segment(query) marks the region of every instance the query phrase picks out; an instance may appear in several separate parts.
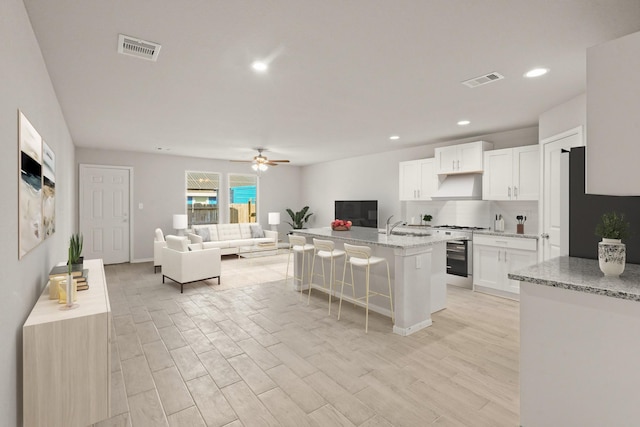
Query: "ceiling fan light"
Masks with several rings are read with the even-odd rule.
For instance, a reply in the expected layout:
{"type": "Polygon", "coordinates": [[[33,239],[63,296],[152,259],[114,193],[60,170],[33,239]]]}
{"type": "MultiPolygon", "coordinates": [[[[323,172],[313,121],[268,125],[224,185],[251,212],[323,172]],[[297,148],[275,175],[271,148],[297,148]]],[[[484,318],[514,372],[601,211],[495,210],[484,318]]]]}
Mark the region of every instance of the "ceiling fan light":
{"type": "Polygon", "coordinates": [[[258,164],[254,164],[256,163],[252,164],[251,168],[255,171],[259,170],[258,169],[258,164]]]}
{"type": "Polygon", "coordinates": [[[269,168],[268,167],[266,164],[262,163],[261,163],[258,165],[258,169],[261,171],[265,171],[269,168]]]}

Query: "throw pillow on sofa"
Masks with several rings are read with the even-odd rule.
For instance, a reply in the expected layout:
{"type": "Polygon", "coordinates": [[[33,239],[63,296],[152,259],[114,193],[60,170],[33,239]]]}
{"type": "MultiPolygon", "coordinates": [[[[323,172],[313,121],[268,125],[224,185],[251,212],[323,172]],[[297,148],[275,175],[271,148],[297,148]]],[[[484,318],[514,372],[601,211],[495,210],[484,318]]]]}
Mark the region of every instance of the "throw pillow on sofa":
{"type": "Polygon", "coordinates": [[[202,237],[203,242],[207,242],[211,241],[210,235],[209,228],[205,227],[200,227],[202,228],[197,228],[194,230],[197,235],[201,237],[202,237]]]}
{"type": "Polygon", "coordinates": [[[261,226],[262,225],[256,224],[251,224],[250,227],[251,233],[251,237],[254,238],[261,238],[265,237],[265,235],[264,231],[261,226]]]}

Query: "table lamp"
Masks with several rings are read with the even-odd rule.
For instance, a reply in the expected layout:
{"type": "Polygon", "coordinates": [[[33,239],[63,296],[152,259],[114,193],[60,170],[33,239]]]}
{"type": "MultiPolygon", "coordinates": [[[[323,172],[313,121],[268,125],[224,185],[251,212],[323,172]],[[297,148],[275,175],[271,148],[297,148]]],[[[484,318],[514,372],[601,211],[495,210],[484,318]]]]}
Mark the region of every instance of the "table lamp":
{"type": "Polygon", "coordinates": [[[181,236],[185,236],[184,232],[188,227],[188,218],[186,214],[174,214],[173,217],[173,228],[176,229],[177,235],[181,236]]]}
{"type": "Polygon", "coordinates": [[[278,212],[269,212],[268,215],[268,224],[271,225],[271,229],[274,231],[277,231],[277,227],[280,223],[280,213],[278,212]]]}

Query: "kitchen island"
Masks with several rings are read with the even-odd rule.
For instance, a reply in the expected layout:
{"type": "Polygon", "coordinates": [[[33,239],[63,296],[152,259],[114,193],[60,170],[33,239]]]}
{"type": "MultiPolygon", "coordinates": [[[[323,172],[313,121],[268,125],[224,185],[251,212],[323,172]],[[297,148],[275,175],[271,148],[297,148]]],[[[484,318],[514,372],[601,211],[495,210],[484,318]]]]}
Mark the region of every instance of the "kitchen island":
{"type": "MultiPolygon", "coordinates": [[[[311,244],[311,238],[315,238],[334,241],[337,248],[342,249],[344,243],[371,246],[373,255],[386,258],[389,263],[393,298],[395,321],[393,332],[405,336],[432,325],[431,313],[446,308],[446,242],[462,238],[455,232],[429,231],[422,230],[408,233],[387,235],[377,229],[361,227],[353,227],[347,231],[334,231],[330,227],[299,230],[295,230],[295,234],[308,237],[311,244]]],[[[370,286],[372,290],[387,293],[387,279],[385,267],[377,266],[371,270],[370,286]]],[[[371,297],[369,304],[369,309],[390,317],[387,300],[377,297],[371,297]]],[[[364,294],[364,278],[358,269],[354,269],[356,285],[356,296],[364,294]]],[[[341,281],[344,264],[344,258],[336,262],[336,282],[341,281]]],[[[301,257],[296,257],[296,274],[299,274],[301,257]]],[[[353,301],[348,294],[344,296],[344,301],[353,301]]],[[[339,283],[334,295],[340,297],[339,283]]],[[[308,256],[309,265],[305,266],[305,271],[309,271],[311,260],[308,256]]]]}
{"type": "Polygon", "coordinates": [[[521,415],[520,424],[525,427],[550,425],[569,426],[611,426],[638,425],[640,421],[640,399],[638,393],[640,374],[637,366],[640,356],[640,265],[627,264],[624,273],[618,277],[605,277],[599,268],[598,261],[565,256],[552,259],[509,274],[509,278],[520,281],[520,361],[521,415]]]}

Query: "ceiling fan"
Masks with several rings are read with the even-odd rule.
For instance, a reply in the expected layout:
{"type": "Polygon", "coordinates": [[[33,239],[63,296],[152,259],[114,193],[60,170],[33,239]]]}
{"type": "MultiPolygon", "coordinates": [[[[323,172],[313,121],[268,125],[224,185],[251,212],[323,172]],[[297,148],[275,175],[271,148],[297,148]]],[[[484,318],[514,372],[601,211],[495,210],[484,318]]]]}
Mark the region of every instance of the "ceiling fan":
{"type": "Polygon", "coordinates": [[[252,163],[252,169],[255,171],[266,171],[268,168],[268,166],[276,166],[280,163],[289,163],[289,160],[270,160],[262,154],[264,149],[258,147],[258,155],[254,156],[252,160],[230,160],[233,162],[243,162],[252,163]]]}

